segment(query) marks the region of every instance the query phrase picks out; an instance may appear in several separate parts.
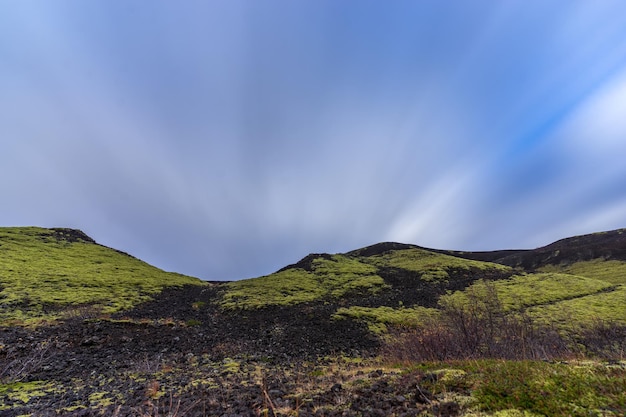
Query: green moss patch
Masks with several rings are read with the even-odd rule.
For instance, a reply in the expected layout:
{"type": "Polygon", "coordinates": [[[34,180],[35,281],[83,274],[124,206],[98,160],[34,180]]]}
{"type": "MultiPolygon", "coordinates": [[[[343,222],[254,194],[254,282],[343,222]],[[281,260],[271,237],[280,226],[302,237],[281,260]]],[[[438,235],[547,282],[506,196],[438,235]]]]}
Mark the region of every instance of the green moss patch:
{"type": "Polygon", "coordinates": [[[597,321],[612,322],[626,324],[626,286],[619,286],[613,291],[598,293],[576,298],[562,301],[554,304],[534,307],[529,309],[530,314],[540,321],[557,324],[562,328],[570,328],[574,325],[587,324],[592,324],[597,321]]]}
{"type": "Polygon", "coordinates": [[[507,280],[494,282],[500,300],[505,307],[515,309],[537,305],[549,304],[564,300],[572,299],[594,294],[614,288],[612,284],[595,279],[574,275],[554,273],[540,273],[517,276],[507,280]]]}
{"type": "Polygon", "coordinates": [[[472,400],[462,414],[469,416],[554,416],[558,415],[577,416],[621,416],[626,410],[626,368],[622,366],[613,366],[597,362],[573,363],[552,363],[534,361],[472,360],[445,364],[430,363],[422,365],[418,368],[421,375],[420,389],[440,397],[454,398],[455,394],[470,395],[472,400]]]}
{"type": "Polygon", "coordinates": [[[407,327],[416,327],[425,323],[425,321],[436,317],[438,313],[436,309],[417,306],[410,308],[394,308],[385,306],[373,308],[356,306],[345,308],[339,308],[332,318],[337,320],[349,318],[364,321],[368,326],[369,330],[376,334],[386,333],[388,325],[407,327]]]}
{"type": "Polygon", "coordinates": [[[610,368],[600,364],[588,364],[581,366],[522,361],[523,362],[509,361],[505,362],[483,362],[484,368],[478,371],[476,376],[480,375],[481,381],[473,394],[482,409],[491,411],[516,409],[543,415],[621,415],[626,409],[626,370],[610,368]]]}
{"type": "Polygon", "coordinates": [[[559,272],[583,276],[596,279],[615,284],[626,284],[626,262],[617,260],[606,260],[602,258],[586,261],[577,262],[570,265],[548,265],[539,269],[544,272],[559,272]]]}
{"type": "MultiPolygon", "coordinates": [[[[506,280],[494,281],[492,284],[497,294],[498,301],[504,311],[517,311],[524,310],[539,323],[570,328],[582,324],[588,324],[596,320],[621,322],[626,324],[626,288],[596,279],[581,276],[559,273],[539,273],[516,276],[506,280]]],[[[469,293],[479,295],[483,299],[488,299],[489,295],[485,292],[489,289],[480,279],[465,290],[442,296],[440,304],[452,303],[454,305],[463,305],[469,303],[469,293]]]]}
{"type": "Polygon", "coordinates": [[[478,271],[491,271],[512,272],[511,267],[485,262],[473,261],[436,253],[426,250],[413,248],[402,250],[394,250],[372,256],[360,256],[353,254],[322,255],[308,260],[310,264],[299,263],[293,267],[262,277],[230,283],[224,295],[222,306],[229,309],[237,308],[250,309],[273,305],[291,305],[328,299],[337,299],[354,293],[375,294],[390,287],[379,274],[382,268],[392,268],[415,273],[417,280],[436,283],[450,279],[450,271],[467,271],[471,273],[478,271]]]}
{"type": "MultiPolygon", "coordinates": [[[[46,381],[33,381],[29,382],[17,382],[5,384],[0,384],[0,398],[5,398],[18,403],[27,404],[32,401],[36,401],[36,399],[54,391],[54,384],[46,381]]],[[[7,409],[11,407],[0,404],[0,411],[7,409]]]]}
{"type": "Polygon", "coordinates": [[[402,250],[390,251],[382,254],[364,258],[362,261],[380,267],[391,267],[421,273],[421,279],[428,281],[434,281],[447,280],[449,276],[448,270],[487,270],[507,272],[512,270],[510,267],[493,263],[469,260],[416,248],[402,250]]]}
{"type": "Polygon", "coordinates": [[[50,229],[30,227],[26,228],[0,228],[0,318],[6,322],[13,321],[25,322],[57,319],[67,314],[75,314],[84,306],[107,313],[127,309],[149,299],[164,288],[170,286],[181,286],[185,284],[203,284],[198,279],[163,271],[124,253],[96,244],[80,232],[73,233],[50,229]]]}
{"type": "Polygon", "coordinates": [[[376,293],[387,287],[383,279],[376,274],[376,267],[342,255],[333,255],[329,257],[319,257],[312,261],[310,271],[299,268],[288,269],[263,277],[229,283],[222,302],[223,307],[229,309],[237,308],[246,309],[260,308],[275,305],[291,305],[326,299],[339,298],[352,292],[367,293],[376,293]]]}

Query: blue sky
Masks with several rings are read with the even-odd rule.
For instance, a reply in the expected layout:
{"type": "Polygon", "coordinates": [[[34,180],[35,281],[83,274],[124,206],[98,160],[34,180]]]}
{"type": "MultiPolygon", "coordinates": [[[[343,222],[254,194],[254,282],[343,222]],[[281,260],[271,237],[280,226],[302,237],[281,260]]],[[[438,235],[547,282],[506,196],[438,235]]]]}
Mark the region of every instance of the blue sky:
{"type": "Polygon", "coordinates": [[[123,250],[159,267],[212,280],[247,278],[270,273],[313,252],[342,252],[382,241],[398,241],[445,249],[478,250],[538,247],[567,236],[626,227],[626,2],[605,0],[469,1],[298,1],[284,0],[144,1],[132,0],[74,1],[1,0],[0,5],[0,224],[8,226],[78,227],[103,244],[123,250]]]}

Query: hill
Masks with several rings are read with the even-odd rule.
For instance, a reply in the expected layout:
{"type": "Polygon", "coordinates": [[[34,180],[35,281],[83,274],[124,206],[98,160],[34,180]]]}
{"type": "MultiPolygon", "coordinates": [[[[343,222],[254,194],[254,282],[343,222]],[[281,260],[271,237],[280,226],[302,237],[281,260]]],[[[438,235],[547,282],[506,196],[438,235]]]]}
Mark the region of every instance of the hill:
{"type": "Polygon", "coordinates": [[[98,244],[91,238],[78,230],[59,228],[48,229],[33,227],[0,228],[0,263],[2,267],[0,275],[0,318],[5,324],[9,321],[31,323],[43,320],[54,320],[91,310],[95,312],[110,313],[130,308],[146,301],[166,287],[189,284],[202,285],[200,280],[174,273],[164,272],[125,253],[98,244]]]}
{"type": "Polygon", "coordinates": [[[539,249],[478,252],[435,250],[409,244],[386,242],[339,254],[312,254],[267,276],[233,282],[207,282],[160,270],[127,254],[100,245],[80,231],[70,229],[0,228],[0,414],[5,415],[300,415],[487,415],[504,410],[553,415],[619,415],[624,411],[626,364],[621,362],[626,346],[626,243],[623,230],[564,239],[539,249]],[[582,360],[611,360],[610,365],[595,362],[574,366],[502,359],[582,360]],[[549,399],[544,395],[549,384],[568,387],[569,381],[579,381],[549,399]],[[581,396],[576,387],[585,387],[587,394],[581,396]],[[402,362],[402,374],[395,366],[402,362]]]}
{"type": "MultiPolygon", "coordinates": [[[[626,250],[626,228],[617,230],[601,232],[562,239],[548,245],[533,250],[514,250],[483,252],[437,251],[438,252],[473,260],[488,261],[520,269],[526,272],[528,279],[533,280],[537,277],[543,277],[543,282],[550,282],[561,293],[557,298],[540,300],[546,295],[535,292],[532,298],[535,306],[527,310],[542,320],[567,326],[578,323],[607,320],[626,323],[626,250]],[[570,293],[577,286],[577,282],[584,283],[585,292],[578,294],[570,293]],[[554,273],[554,279],[545,279],[545,273],[554,273]]],[[[506,297],[518,297],[533,286],[521,279],[522,284],[516,289],[507,283],[497,283],[506,297]]]]}
{"type": "Polygon", "coordinates": [[[599,259],[605,260],[626,261],[626,229],[617,229],[619,230],[601,232],[562,239],[548,245],[533,250],[504,250],[481,252],[470,252],[439,250],[436,251],[464,258],[497,263],[514,267],[520,267],[527,271],[541,268],[549,265],[562,266],[599,259]]]}
{"type": "Polygon", "coordinates": [[[229,309],[258,309],[279,305],[286,307],[321,301],[336,308],[333,319],[353,319],[365,323],[372,332],[379,334],[387,330],[388,325],[415,326],[438,314],[440,301],[448,299],[447,293],[472,289],[473,283],[483,281],[494,282],[495,294],[505,302],[508,310],[515,310],[530,314],[537,320],[563,327],[603,320],[615,321],[626,324],[626,253],[626,234],[623,229],[564,239],[534,250],[511,250],[487,252],[464,252],[428,249],[414,245],[389,242],[377,244],[342,254],[313,254],[268,276],[228,284],[220,305],[229,309]]]}
{"type": "Polygon", "coordinates": [[[438,296],[449,290],[462,289],[478,278],[501,279],[513,275],[513,269],[501,265],[463,259],[430,251],[414,246],[401,245],[396,243],[383,243],[344,254],[311,254],[295,264],[286,267],[273,274],[263,277],[235,282],[228,284],[222,305],[227,308],[249,309],[266,307],[272,305],[294,305],[308,302],[321,301],[355,305],[382,306],[416,305],[431,306],[435,304],[438,296]]]}

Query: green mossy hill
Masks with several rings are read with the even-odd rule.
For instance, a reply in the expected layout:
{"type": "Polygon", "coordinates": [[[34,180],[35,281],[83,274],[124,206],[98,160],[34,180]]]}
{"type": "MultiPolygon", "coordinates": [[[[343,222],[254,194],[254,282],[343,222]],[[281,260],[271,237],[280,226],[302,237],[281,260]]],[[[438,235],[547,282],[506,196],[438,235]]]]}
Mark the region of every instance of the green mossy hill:
{"type": "Polygon", "coordinates": [[[586,323],[597,321],[626,324],[626,260],[611,259],[610,250],[603,257],[556,265],[546,265],[539,269],[546,274],[571,278],[563,285],[569,289],[573,289],[572,283],[584,276],[587,281],[583,283],[584,292],[577,296],[565,298],[557,302],[534,306],[529,311],[535,316],[546,322],[555,322],[566,328],[571,322],[586,323]]]}
{"type": "Polygon", "coordinates": [[[380,268],[394,268],[414,272],[418,274],[422,280],[446,280],[450,279],[451,272],[466,271],[487,271],[508,273],[512,271],[510,267],[492,263],[465,259],[438,253],[417,247],[408,249],[387,251],[363,258],[363,262],[369,264],[374,265],[380,268]]]}
{"type": "Polygon", "coordinates": [[[14,228],[0,228],[0,319],[5,323],[28,323],[61,318],[77,313],[81,308],[105,313],[123,310],[149,299],[165,287],[192,284],[202,285],[202,280],[163,271],[122,252],[100,245],[81,231],[70,229],[48,229],[33,227],[18,227],[14,228]]]}
{"type": "Polygon", "coordinates": [[[427,308],[421,307],[381,307],[373,308],[354,306],[341,308],[333,315],[335,319],[351,318],[364,322],[372,332],[379,334],[386,332],[389,326],[417,327],[437,319],[442,308],[453,306],[465,310],[475,308],[473,301],[477,295],[480,300],[490,300],[499,304],[504,314],[524,312],[536,323],[568,331],[600,323],[612,323],[626,325],[626,286],[588,277],[569,274],[550,272],[518,275],[505,279],[489,282],[478,280],[466,288],[440,296],[436,307],[427,308]]]}
{"type": "MultiPolygon", "coordinates": [[[[505,311],[518,310],[530,307],[555,304],[564,301],[612,291],[616,289],[615,285],[591,278],[567,274],[551,273],[522,274],[505,280],[497,281],[493,283],[499,299],[505,311]]],[[[458,297],[464,298],[466,293],[482,287],[482,282],[476,282],[467,289],[450,295],[451,298],[458,297]]]]}
{"type": "Polygon", "coordinates": [[[476,294],[484,285],[480,277],[482,271],[495,271],[499,265],[503,274],[508,271],[511,275],[499,277],[492,283],[504,311],[512,313],[525,312],[537,322],[562,329],[571,329],[578,326],[588,326],[598,322],[626,324],[626,261],[620,259],[625,234],[623,230],[619,230],[562,240],[537,251],[534,259],[531,255],[533,251],[502,251],[490,253],[468,253],[433,251],[411,245],[389,244],[379,244],[352,252],[352,256],[363,256],[362,262],[379,267],[378,273],[387,278],[383,272],[390,270],[412,271],[419,274],[421,282],[453,284],[454,279],[458,279],[464,268],[473,279],[465,286],[448,285],[448,294],[439,295],[435,304],[417,308],[411,305],[389,306],[363,306],[357,305],[341,307],[334,315],[335,319],[351,318],[364,322],[371,331],[379,334],[385,332],[389,326],[418,327],[426,321],[437,317],[442,306],[451,304],[460,305],[469,304],[469,294],[476,294]],[[518,266],[515,271],[508,266],[467,258],[471,256],[495,259],[502,255],[512,258],[524,254],[524,263],[510,262],[518,266]],[[523,273],[520,266],[526,263],[532,266],[543,265],[536,270],[532,268],[523,273]],[[564,256],[559,256],[558,250],[563,250],[564,256]],[[559,259],[559,263],[551,264],[555,259],[559,259]]]}
{"type": "Polygon", "coordinates": [[[376,272],[376,267],[342,255],[319,255],[319,257],[305,257],[307,264],[306,269],[299,267],[284,269],[271,275],[229,283],[221,305],[226,308],[252,309],[275,305],[291,305],[331,298],[337,298],[355,292],[377,293],[387,287],[384,281],[376,272]]]}
{"type": "Polygon", "coordinates": [[[223,297],[222,306],[228,309],[253,309],[279,305],[292,305],[316,301],[336,301],[342,298],[345,305],[367,302],[369,307],[373,303],[380,303],[376,307],[390,303],[410,305],[423,304],[416,297],[430,298],[425,304],[432,305],[436,303],[436,297],[448,290],[466,286],[475,280],[485,276],[508,277],[514,273],[510,267],[486,262],[474,261],[432,252],[412,245],[386,243],[343,254],[311,254],[297,263],[284,268],[273,274],[257,278],[228,283],[223,297]]]}
{"type": "Polygon", "coordinates": [[[588,277],[615,284],[626,284],[626,261],[618,260],[607,260],[603,258],[597,258],[586,261],[581,261],[570,264],[562,265],[549,265],[539,268],[539,271],[546,272],[557,272],[582,276],[588,277]]]}
{"type": "MultiPolygon", "coordinates": [[[[626,286],[612,283],[592,278],[568,274],[556,273],[538,273],[521,275],[504,280],[494,282],[493,286],[504,311],[508,312],[525,311],[539,323],[556,326],[560,328],[569,328],[601,321],[605,322],[626,324],[626,286]]],[[[453,302],[461,305],[469,303],[468,294],[484,291],[484,282],[478,281],[466,289],[442,297],[443,302],[453,302]]]]}

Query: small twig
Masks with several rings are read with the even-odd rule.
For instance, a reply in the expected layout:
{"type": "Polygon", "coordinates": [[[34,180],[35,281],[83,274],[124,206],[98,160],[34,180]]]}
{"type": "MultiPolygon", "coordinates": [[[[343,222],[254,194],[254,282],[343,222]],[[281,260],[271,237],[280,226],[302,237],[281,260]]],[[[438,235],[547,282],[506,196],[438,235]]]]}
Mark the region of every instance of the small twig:
{"type": "Polygon", "coordinates": [[[432,402],[421,389],[419,386],[419,384],[416,384],[416,387],[419,392],[424,399],[431,405],[432,405],[432,402]]]}
{"type": "Polygon", "coordinates": [[[267,391],[265,382],[263,379],[262,387],[262,391],[264,395],[264,396],[268,402],[269,406],[272,411],[273,415],[275,416],[277,415],[275,406],[274,405],[267,391]]]}

